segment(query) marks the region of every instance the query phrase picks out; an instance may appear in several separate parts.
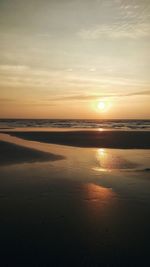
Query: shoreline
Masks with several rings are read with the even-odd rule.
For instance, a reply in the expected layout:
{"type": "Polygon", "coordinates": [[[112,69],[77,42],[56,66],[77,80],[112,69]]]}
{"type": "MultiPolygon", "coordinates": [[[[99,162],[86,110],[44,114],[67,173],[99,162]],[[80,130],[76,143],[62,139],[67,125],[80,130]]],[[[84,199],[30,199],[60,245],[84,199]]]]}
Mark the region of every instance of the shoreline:
{"type": "Polygon", "coordinates": [[[99,148],[99,147],[103,148],[126,149],[150,149],[150,131],[93,131],[88,131],[90,130],[82,131],[83,130],[74,131],[47,131],[46,132],[42,131],[3,131],[3,133],[18,137],[26,140],[35,141],[60,145],[64,145],[68,146],[88,148],[99,148]]]}

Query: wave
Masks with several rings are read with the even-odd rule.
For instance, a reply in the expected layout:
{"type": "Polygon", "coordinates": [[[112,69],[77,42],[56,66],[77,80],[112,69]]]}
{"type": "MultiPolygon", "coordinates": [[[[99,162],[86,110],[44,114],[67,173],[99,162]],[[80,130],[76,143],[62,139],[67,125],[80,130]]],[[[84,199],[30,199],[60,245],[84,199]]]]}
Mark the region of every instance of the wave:
{"type": "Polygon", "coordinates": [[[0,119],[0,129],[13,128],[35,127],[48,128],[75,128],[96,129],[101,128],[103,129],[134,130],[150,130],[150,120],[79,120],[49,119],[0,119]]]}

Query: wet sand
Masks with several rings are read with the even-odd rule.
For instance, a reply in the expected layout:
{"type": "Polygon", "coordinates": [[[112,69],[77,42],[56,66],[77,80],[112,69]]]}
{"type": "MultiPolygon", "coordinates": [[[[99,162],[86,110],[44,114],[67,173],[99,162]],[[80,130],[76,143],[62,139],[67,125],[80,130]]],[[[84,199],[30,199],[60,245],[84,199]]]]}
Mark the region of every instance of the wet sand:
{"type": "Polygon", "coordinates": [[[8,135],[7,136],[1,135],[0,148],[4,147],[1,155],[17,157],[21,158],[23,153],[32,155],[33,151],[40,153],[39,158],[32,161],[21,161],[16,164],[12,159],[12,164],[0,166],[0,212],[1,216],[0,225],[0,254],[2,266],[27,266],[78,267],[99,267],[146,266],[150,265],[149,253],[150,219],[149,213],[150,209],[150,182],[148,169],[150,160],[150,154],[149,150],[119,149],[85,148],[58,145],[46,143],[24,140],[8,135]],[[61,155],[65,157],[65,160],[59,160],[51,161],[52,155],[61,155]],[[41,161],[41,153],[51,153],[48,162],[47,157],[41,161]],[[12,151],[9,155],[9,150],[13,145],[12,151]],[[8,142],[15,142],[11,144],[8,142]]]}
{"type": "Polygon", "coordinates": [[[95,147],[108,148],[129,149],[149,149],[150,147],[150,132],[148,131],[62,131],[56,132],[54,131],[50,132],[34,131],[16,132],[11,131],[7,132],[4,132],[14,136],[16,136],[25,139],[29,140],[42,142],[49,143],[79,147],[95,147]]]}
{"type": "Polygon", "coordinates": [[[14,144],[8,142],[0,141],[0,166],[17,164],[20,163],[30,163],[34,162],[51,161],[59,160],[64,159],[64,157],[59,155],[51,154],[53,153],[48,153],[33,149],[29,148],[28,148],[14,144]]]}

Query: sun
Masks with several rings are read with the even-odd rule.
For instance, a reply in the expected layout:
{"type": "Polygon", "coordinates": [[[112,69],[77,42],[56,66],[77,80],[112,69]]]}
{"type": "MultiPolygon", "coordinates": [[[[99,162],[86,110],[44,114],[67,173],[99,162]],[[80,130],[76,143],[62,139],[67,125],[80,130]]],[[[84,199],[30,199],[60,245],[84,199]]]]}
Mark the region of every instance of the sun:
{"type": "Polygon", "coordinates": [[[108,101],[102,100],[98,102],[97,105],[97,110],[101,112],[106,112],[110,109],[111,105],[112,104],[108,101]]]}
{"type": "Polygon", "coordinates": [[[102,112],[103,111],[106,109],[106,103],[102,101],[101,100],[98,104],[97,108],[98,106],[98,110],[99,108],[102,112]]]}
{"type": "Polygon", "coordinates": [[[98,99],[98,100],[92,103],[92,106],[95,112],[97,113],[101,113],[102,116],[102,114],[104,115],[108,113],[109,113],[112,108],[113,104],[111,100],[109,99],[98,99]]]}

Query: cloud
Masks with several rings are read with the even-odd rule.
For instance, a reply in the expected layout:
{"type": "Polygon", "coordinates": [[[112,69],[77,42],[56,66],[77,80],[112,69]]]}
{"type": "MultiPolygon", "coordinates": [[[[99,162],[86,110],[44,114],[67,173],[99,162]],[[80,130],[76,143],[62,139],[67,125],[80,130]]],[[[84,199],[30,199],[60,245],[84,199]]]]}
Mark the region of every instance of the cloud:
{"type": "Polygon", "coordinates": [[[56,85],[57,83],[61,84],[61,83],[64,79],[64,77],[65,71],[61,70],[49,69],[51,70],[45,69],[32,68],[27,66],[21,65],[0,65],[0,78],[1,78],[0,82],[0,86],[2,87],[9,86],[14,88],[15,87],[36,87],[36,88],[52,86],[56,85]]]}
{"type": "Polygon", "coordinates": [[[19,72],[22,71],[20,72],[28,70],[28,67],[24,65],[0,65],[0,71],[15,72],[19,72]]]}
{"type": "Polygon", "coordinates": [[[121,23],[109,25],[105,24],[99,25],[95,25],[95,26],[88,29],[84,29],[80,30],[77,34],[83,39],[90,40],[96,40],[102,38],[112,38],[110,39],[125,38],[136,39],[146,37],[150,37],[150,23],[144,23],[139,22],[141,23],[121,23]]]}
{"type": "Polygon", "coordinates": [[[14,102],[15,100],[16,99],[8,98],[0,98],[0,103],[14,102]]]}
{"type": "Polygon", "coordinates": [[[101,76],[95,75],[93,76],[85,74],[86,75],[75,75],[77,74],[70,76],[67,81],[68,81],[70,85],[75,85],[75,86],[79,85],[84,87],[91,86],[102,86],[113,87],[114,89],[114,86],[120,86],[125,87],[123,86],[132,87],[149,88],[150,83],[149,82],[149,81],[131,79],[122,77],[108,76],[105,75],[101,76]]]}
{"type": "Polygon", "coordinates": [[[90,40],[96,40],[102,38],[109,38],[113,39],[124,38],[137,39],[139,38],[150,37],[150,18],[149,13],[150,9],[150,5],[148,1],[137,1],[139,0],[131,1],[116,0],[114,1],[109,1],[109,8],[105,9],[102,8],[103,12],[102,17],[103,17],[99,24],[94,24],[90,27],[81,29],[77,34],[83,39],[90,40]]]}
{"type": "Polygon", "coordinates": [[[0,104],[4,106],[7,104],[8,106],[8,104],[12,106],[12,105],[15,106],[13,105],[17,106],[21,105],[22,106],[33,106],[31,107],[35,106],[33,107],[38,106],[45,106],[43,107],[47,106],[49,107],[53,106],[56,106],[56,103],[55,102],[51,103],[47,102],[49,103],[45,103],[45,101],[41,101],[37,99],[38,100],[28,100],[20,98],[17,99],[16,97],[16,99],[12,98],[0,98],[0,104]]]}
{"type": "Polygon", "coordinates": [[[104,94],[103,96],[103,94],[97,95],[80,95],[82,94],[78,95],[64,96],[63,96],[55,98],[49,99],[52,101],[63,101],[61,100],[66,101],[71,101],[69,100],[73,101],[72,100],[78,101],[82,101],[95,100],[98,98],[114,96],[116,95],[108,95],[104,94]]]}
{"type": "Polygon", "coordinates": [[[124,97],[141,96],[150,96],[150,90],[145,90],[147,91],[139,91],[130,93],[122,94],[116,94],[118,93],[110,94],[104,94],[84,95],[86,94],[80,95],[82,94],[78,95],[63,96],[59,97],[51,98],[50,101],[73,101],[71,100],[76,101],[85,101],[98,100],[100,98],[113,98],[124,97]]]}
{"type": "Polygon", "coordinates": [[[135,95],[139,96],[141,95],[145,96],[143,95],[147,96],[145,95],[149,96],[150,94],[150,90],[146,90],[146,91],[135,92],[127,94],[125,95],[128,96],[137,96],[135,95]]]}
{"type": "Polygon", "coordinates": [[[100,89],[108,87],[111,88],[128,87],[136,90],[135,88],[143,89],[149,88],[149,80],[135,79],[128,78],[109,75],[104,75],[107,69],[102,74],[102,70],[95,67],[94,66],[88,69],[88,75],[86,69],[80,70],[82,69],[74,70],[70,69],[67,72],[66,69],[41,69],[20,65],[0,65],[0,88],[8,87],[17,88],[19,87],[24,88],[35,88],[40,89],[55,90],[60,89],[65,91],[68,89],[69,91],[75,88],[86,89],[91,89],[98,88],[100,89]]]}

